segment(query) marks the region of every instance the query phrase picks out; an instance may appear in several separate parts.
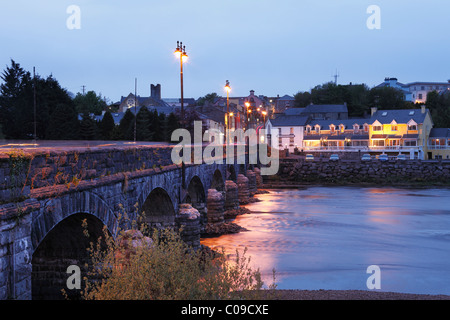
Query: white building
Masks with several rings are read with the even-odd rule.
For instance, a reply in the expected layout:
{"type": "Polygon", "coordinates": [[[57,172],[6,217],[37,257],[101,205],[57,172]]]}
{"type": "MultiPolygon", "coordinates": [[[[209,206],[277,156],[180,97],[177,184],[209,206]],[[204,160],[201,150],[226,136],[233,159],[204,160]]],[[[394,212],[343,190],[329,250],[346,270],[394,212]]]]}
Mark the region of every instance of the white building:
{"type": "Polygon", "coordinates": [[[287,149],[291,152],[294,152],[294,148],[301,148],[303,143],[304,129],[307,122],[309,118],[306,116],[300,116],[296,115],[290,116],[286,115],[282,115],[274,119],[268,119],[265,126],[267,137],[267,143],[273,148],[280,149],[287,149]]]}
{"type": "Polygon", "coordinates": [[[450,80],[446,82],[414,82],[405,84],[398,82],[398,78],[385,78],[385,81],[376,87],[390,87],[395,88],[400,90],[404,92],[405,101],[409,101],[415,103],[426,103],[427,94],[432,91],[436,91],[440,93],[446,90],[450,90],[450,80]]]}

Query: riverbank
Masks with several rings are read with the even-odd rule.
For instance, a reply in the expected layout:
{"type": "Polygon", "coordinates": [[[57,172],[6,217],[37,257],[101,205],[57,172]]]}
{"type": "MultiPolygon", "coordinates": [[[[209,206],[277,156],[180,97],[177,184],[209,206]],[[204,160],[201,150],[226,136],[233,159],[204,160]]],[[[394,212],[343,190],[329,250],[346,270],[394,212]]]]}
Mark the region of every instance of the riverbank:
{"type": "Polygon", "coordinates": [[[450,300],[450,296],[446,295],[413,294],[406,293],[371,291],[357,290],[277,290],[273,293],[269,293],[262,299],[277,300],[450,300]]]}

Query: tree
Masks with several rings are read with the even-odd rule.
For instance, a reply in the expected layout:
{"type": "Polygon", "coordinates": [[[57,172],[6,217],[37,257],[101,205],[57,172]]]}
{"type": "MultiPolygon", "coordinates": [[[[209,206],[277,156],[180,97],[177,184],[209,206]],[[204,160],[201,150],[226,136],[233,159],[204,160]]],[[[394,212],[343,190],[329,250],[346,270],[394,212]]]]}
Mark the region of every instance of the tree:
{"type": "Polygon", "coordinates": [[[153,117],[151,112],[146,108],[148,107],[142,106],[136,116],[136,140],[143,141],[151,141],[153,137],[153,133],[154,134],[152,130],[150,130],[151,122],[153,117]]]}
{"type": "Polygon", "coordinates": [[[298,93],[294,95],[295,103],[294,101],[294,106],[298,108],[304,108],[310,104],[311,104],[312,100],[311,99],[311,94],[308,92],[298,92],[298,93]]]}
{"type": "Polygon", "coordinates": [[[336,84],[332,82],[328,82],[317,86],[311,90],[311,99],[314,104],[342,104],[347,101],[346,91],[344,87],[340,85],[336,85],[336,84]]]}
{"type": "Polygon", "coordinates": [[[432,91],[427,94],[427,100],[426,104],[430,111],[434,125],[434,127],[441,128],[450,128],[450,92],[444,92],[440,94],[436,91],[432,91]]]}
{"type": "Polygon", "coordinates": [[[102,138],[107,140],[112,138],[112,134],[114,127],[115,129],[115,124],[113,116],[112,116],[111,112],[107,111],[106,111],[100,123],[99,124],[100,132],[102,136],[102,138]]]}
{"type": "Polygon", "coordinates": [[[214,100],[219,97],[217,93],[213,92],[213,93],[206,94],[204,97],[200,97],[197,101],[197,105],[199,106],[203,106],[206,102],[214,103],[214,100]]]}
{"type": "Polygon", "coordinates": [[[97,139],[98,133],[98,129],[96,121],[91,118],[89,114],[85,113],[84,113],[80,122],[80,130],[79,135],[82,140],[93,140],[97,139]]]}
{"type": "Polygon", "coordinates": [[[170,142],[171,142],[171,138],[173,131],[179,128],[180,127],[179,123],[179,119],[172,111],[167,118],[167,127],[165,141],[170,142]]]}
{"type": "Polygon", "coordinates": [[[77,113],[76,113],[74,108],[69,105],[65,104],[58,104],[53,112],[50,117],[49,124],[46,131],[45,136],[47,139],[56,140],[73,140],[79,138],[79,125],[77,113]]]}
{"type": "Polygon", "coordinates": [[[6,68],[1,77],[4,82],[0,86],[0,112],[2,116],[0,119],[6,138],[13,139],[29,139],[33,137],[34,133],[34,92],[36,92],[36,127],[37,137],[43,139],[48,139],[47,132],[54,138],[52,131],[48,128],[56,122],[50,123],[51,117],[56,117],[53,112],[57,109],[64,109],[72,118],[66,125],[74,125],[75,127],[66,127],[66,131],[71,132],[77,132],[77,122],[73,120],[74,105],[67,91],[61,87],[56,79],[51,75],[44,79],[37,75],[34,80],[30,73],[21,68],[19,64],[11,59],[11,67],[6,68]]]}
{"type": "Polygon", "coordinates": [[[134,134],[134,126],[135,116],[132,111],[129,110],[131,109],[127,109],[124,115],[119,124],[119,134],[116,136],[120,136],[120,139],[127,140],[133,140],[134,134]]]}
{"type": "Polygon", "coordinates": [[[401,109],[405,108],[406,104],[405,105],[404,95],[402,91],[398,89],[390,87],[375,87],[370,90],[369,95],[369,107],[377,107],[381,109],[401,109]]]}
{"type": "Polygon", "coordinates": [[[152,113],[152,117],[150,125],[151,131],[153,134],[152,141],[162,141],[164,140],[164,136],[163,134],[161,121],[159,117],[158,113],[155,108],[152,113]]]}
{"type": "Polygon", "coordinates": [[[1,79],[5,82],[0,85],[0,104],[1,122],[5,136],[10,139],[17,139],[26,138],[26,128],[29,123],[24,123],[26,115],[30,112],[25,109],[29,106],[25,102],[25,88],[30,86],[30,81],[31,77],[29,73],[24,70],[20,65],[13,60],[11,60],[11,67],[7,67],[2,74],[1,79]]]}
{"type": "Polygon", "coordinates": [[[102,111],[106,110],[108,106],[104,100],[101,96],[101,94],[97,95],[94,91],[89,91],[84,95],[78,92],[74,100],[75,106],[78,113],[92,113],[96,115],[101,115],[102,111]]]}

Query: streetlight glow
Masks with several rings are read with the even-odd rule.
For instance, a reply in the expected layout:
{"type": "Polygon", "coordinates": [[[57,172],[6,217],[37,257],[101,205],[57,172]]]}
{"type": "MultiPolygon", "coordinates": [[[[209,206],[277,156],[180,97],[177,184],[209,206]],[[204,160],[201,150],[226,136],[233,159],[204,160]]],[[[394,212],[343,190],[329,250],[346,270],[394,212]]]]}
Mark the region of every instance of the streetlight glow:
{"type": "Polygon", "coordinates": [[[188,56],[185,49],[185,45],[184,47],[182,43],[183,42],[177,41],[177,45],[176,49],[174,53],[177,59],[180,59],[180,74],[181,94],[181,123],[184,128],[185,115],[184,117],[184,107],[183,86],[183,62],[187,61],[188,56]]]}

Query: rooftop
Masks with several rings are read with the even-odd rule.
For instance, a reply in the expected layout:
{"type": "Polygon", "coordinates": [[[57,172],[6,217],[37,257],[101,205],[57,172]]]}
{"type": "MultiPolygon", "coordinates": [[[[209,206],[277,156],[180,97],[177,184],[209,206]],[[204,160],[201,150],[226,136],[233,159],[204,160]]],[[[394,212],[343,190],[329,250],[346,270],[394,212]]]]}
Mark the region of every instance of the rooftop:
{"type": "Polygon", "coordinates": [[[400,123],[407,123],[411,120],[414,120],[418,124],[423,123],[428,112],[429,112],[427,108],[423,114],[421,109],[399,109],[397,110],[379,110],[374,113],[368,122],[373,123],[377,120],[382,124],[388,124],[395,120],[395,122],[400,123]]]}
{"type": "Polygon", "coordinates": [[[303,114],[318,113],[344,113],[348,112],[347,105],[346,103],[342,104],[331,104],[317,105],[311,104],[307,106],[303,112],[303,114]]]}
{"type": "Polygon", "coordinates": [[[274,119],[269,120],[274,127],[289,126],[305,126],[308,120],[310,118],[306,116],[294,115],[281,115],[274,119]]]}

